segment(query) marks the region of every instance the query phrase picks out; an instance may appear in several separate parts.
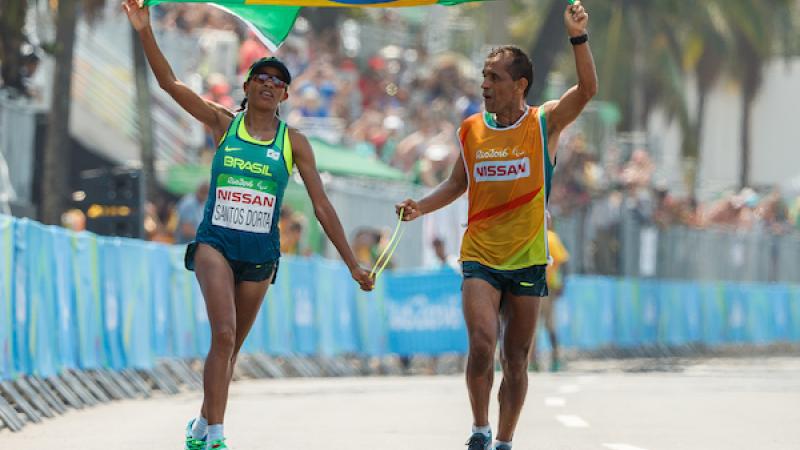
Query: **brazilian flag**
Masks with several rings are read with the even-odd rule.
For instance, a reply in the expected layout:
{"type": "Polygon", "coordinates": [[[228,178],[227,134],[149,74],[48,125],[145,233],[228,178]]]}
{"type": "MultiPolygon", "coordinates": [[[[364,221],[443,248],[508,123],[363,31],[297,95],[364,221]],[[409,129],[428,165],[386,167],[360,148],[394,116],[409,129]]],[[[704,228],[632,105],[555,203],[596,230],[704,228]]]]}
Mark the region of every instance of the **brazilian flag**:
{"type": "Polygon", "coordinates": [[[207,3],[223,9],[237,16],[246,22],[259,36],[271,50],[275,50],[286,39],[294,24],[301,7],[398,7],[421,6],[438,4],[443,5],[452,5],[485,0],[219,0],[210,2],[203,0],[146,0],[145,4],[154,5],[161,3],[207,3]]]}

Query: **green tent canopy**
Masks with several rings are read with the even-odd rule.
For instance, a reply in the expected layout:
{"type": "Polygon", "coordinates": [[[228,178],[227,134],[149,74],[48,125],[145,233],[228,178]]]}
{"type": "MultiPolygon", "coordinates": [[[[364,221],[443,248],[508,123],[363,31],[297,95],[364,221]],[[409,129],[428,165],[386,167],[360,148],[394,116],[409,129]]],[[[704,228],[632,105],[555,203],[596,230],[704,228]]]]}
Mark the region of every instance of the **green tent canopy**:
{"type": "MultiPolygon", "coordinates": [[[[404,173],[388,165],[373,157],[366,157],[358,154],[354,151],[339,145],[332,145],[316,139],[310,139],[311,144],[316,158],[317,166],[320,172],[326,172],[338,176],[358,178],[368,178],[384,180],[403,181],[409,179],[404,173]]],[[[168,191],[177,195],[182,195],[193,191],[203,181],[207,181],[210,173],[210,167],[197,164],[183,164],[170,166],[166,175],[165,186],[168,191]]]]}
{"type": "Polygon", "coordinates": [[[332,145],[316,139],[310,139],[320,172],[326,172],[336,175],[349,177],[366,178],[401,181],[409,179],[404,173],[373,157],[365,157],[352,150],[342,146],[332,145]]]}

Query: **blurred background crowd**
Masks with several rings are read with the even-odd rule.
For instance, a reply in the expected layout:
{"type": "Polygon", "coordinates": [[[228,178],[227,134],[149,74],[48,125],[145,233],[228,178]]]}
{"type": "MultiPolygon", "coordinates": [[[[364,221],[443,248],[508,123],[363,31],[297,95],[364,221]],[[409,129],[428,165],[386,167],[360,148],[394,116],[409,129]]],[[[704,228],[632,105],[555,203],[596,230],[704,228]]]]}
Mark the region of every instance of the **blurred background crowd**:
{"type": "MultiPolygon", "coordinates": [[[[178,76],[207,98],[235,110],[243,99],[242,82],[249,65],[260,57],[274,55],[285,61],[294,76],[289,98],[281,107],[280,116],[311,138],[314,147],[335,150],[333,159],[356,156],[350,170],[367,161],[379,164],[398,181],[426,190],[445,180],[458,157],[457,126],[466,117],[482,110],[480,64],[492,44],[536,38],[533,47],[536,81],[534,103],[558,97],[573,81],[571,62],[560,29],[561,5],[543,0],[493,2],[494,12],[486,6],[430,9],[306,9],[279,50],[271,51],[240,21],[222,10],[200,4],[164,4],[152,9],[154,29],[178,76]],[[499,16],[508,29],[501,33],[494,22],[499,16]]],[[[677,57],[688,80],[706,88],[723,75],[713,52],[729,51],[743,56],[740,50],[693,46],[692,35],[654,24],[653,39],[638,43],[646,68],[615,53],[614,26],[635,27],[637,7],[622,13],[611,6],[593,5],[594,29],[610,41],[593,42],[601,80],[601,96],[561,138],[550,204],[557,228],[565,229],[567,246],[586,248],[577,255],[579,270],[625,274],[624,263],[601,262],[625,257],[624,241],[634,239],[641,248],[653,232],[675,229],[722,231],[735,241],[738,232],[768,236],[791,236],[800,229],[800,181],[755,182],[746,160],[742,164],[740,182],[715,183],[696,166],[677,175],[692,162],[739,158],[735,148],[730,155],[699,155],[700,145],[685,145],[693,120],[669,102],[677,94],[666,89],[675,81],[656,79],[657,63],[665,58],[663,44],[674,37],[677,57]],[[683,138],[678,164],[664,157],[665,138],[646,130],[651,124],[642,122],[660,106],[667,118],[678,117],[683,138]],[[644,109],[636,103],[638,80],[642,83],[644,109]]],[[[144,238],[169,243],[187,243],[201,215],[208,185],[196,176],[178,190],[166,185],[155,195],[149,195],[143,210],[144,238]]],[[[191,163],[201,168],[197,173],[205,175],[216,145],[209,134],[167,109],[157,126],[174,120],[176,129],[172,144],[172,152],[155,155],[166,161],[155,170],[191,163]]],[[[284,254],[324,253],[320,241],[312,237],[317,226],[307,208],[290,198],[280,220],[284,254]]],[[[765,65],[783,53],[789,73],[800,50],[800,40],[790,26],[799,22],[796,1],[775,1],[791,11],[791,18],[776,22],[768,15],[757,17],[758,24],[781,24],[761,39],[779,43],[745,59],[765,65]]],[[[53,86],[43,74],[53,69],[52,59],[33,39],[23,52],[21,93],[46,106],[53,86]]],[[[462,228],[442,232],[441,227],[423,237],[429,264],[452,266],[462,228]]],[[[388,226],[348,228],[361,262],[371,264],[388,241],[388,226]]],[[[750,7],[753,2],[738,0],[732,3],[708,2],[696,20],[722,21],[720,5],[733,9],[750,7]]],[[[76,229],[86,227],[85,209],[75,207],[63,214],[63,225],[76,229]]],[[[108,7],[103,19],[124,25],[117,10],[108,7]]],[[[732,32],[738,32],[737,14],[723,17],[732,32]]],[[[47,2],[34,2],[33,24],[42,21],[38,15],[47,2]]],[[[748,161],[760,160],[766,149],[754,148],[748,161]]],[[[158,108],[168,108],[168,103],[153,93],[158,108]]],[[[115,70],[111,72],[124,84],[133,82],[115,70]]],[[[703,42],[712,42],[716,31],[709,28],[703,42]]],[[[79,74],[76,102],[84,96],[79,74]]],[[[93,39],[92,26],[78,38],[93,39]]],[[[85,53],[79,54],[86,64],[97,64],[85,53]]],[[[659,18],[682,11],[659,10],[659,18]]],[[[378,176],[369,190],[385,181],[378,176]]],[[[38,37],[48,34],[35,26],[38,37]]],[[[642,253],[637,264],[650,258],[642,253]]]]}

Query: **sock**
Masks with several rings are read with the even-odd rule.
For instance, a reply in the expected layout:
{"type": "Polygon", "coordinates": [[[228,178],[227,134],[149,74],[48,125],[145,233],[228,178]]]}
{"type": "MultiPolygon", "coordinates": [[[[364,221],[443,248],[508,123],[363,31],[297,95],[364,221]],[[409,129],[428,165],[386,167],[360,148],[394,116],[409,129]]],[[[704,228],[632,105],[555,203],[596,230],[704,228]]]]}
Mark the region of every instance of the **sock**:
{"type": "Polygon", "coordinates": [[[194,439],[202,440],[206,438],[208,431],[208,423],[206,419],[200,414],[195,420],[192,425],[191,434],[194,439]]]}
{"type": "Polygon", "coordinates": [[[491,438],[491,426],[489,425],[483,426],[479,426],[473,425],[472,428],[472,433],[481,433],[491,438]]]}
{"type": "Polygon", "coordinates": [[[220,440],[224,438],[223,428],[223,424],[214,424],[208,426],[208,442],[212,442],[216,440],[220,440]]]}
{"type": "Polygon", "coordinates": [[[510,441],[501,441],[497,440],[499,441],[495,441],[495,447],[494,445],[495,450],[498,446],[502,445],[506,445],[508,449],[511,449],[512,447],[512,442],[510,441]]]}

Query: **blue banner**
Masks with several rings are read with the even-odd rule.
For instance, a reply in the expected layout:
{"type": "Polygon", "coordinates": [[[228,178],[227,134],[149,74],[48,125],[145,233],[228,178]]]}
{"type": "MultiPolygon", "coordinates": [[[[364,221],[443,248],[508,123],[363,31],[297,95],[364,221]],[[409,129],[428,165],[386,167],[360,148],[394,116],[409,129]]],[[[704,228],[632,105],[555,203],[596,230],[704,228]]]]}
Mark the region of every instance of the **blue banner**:
{"type": "Polygon", "coordinates": [[[121,248],[121,238],[100,238],[100,244],[102,291],[104,343],[107,354],[107,362],[109,367],[115,370],[126,368],[123,340],[121,289],[121,279],[127,276],[128,266],[123,267],[124,254],[121,248]]]}
{"type": "Polygon", "coordinates": [[[12,310],[13,318],[13,339],[14,374],[28,374],[32,373],[31,353],[29,345],[29,309],[28,300],[29,294],[27,290],[28,284],[27,278],[28,274],[29,259],[27,254],[28,250],[28,230],[32,222],[26,218],[16,221],[14,241],[15,260],[14,269],[14,297],[12,310]]]}
{"type": "Polygon", "coordinates": [[[795,342],[800,342],[800,287],[796,286],[787,287],[790,291],[790,304],[788,308],[789,314],[789,331],[790,333],[789,340],[795,342]]]}
{"type": "Polygon", "coordinates": [[[399,274],[385,274],[386,313],[388,318],[388,340],[390,351],[402,355],[422,354],[433,355],[451,352],[465,353],[467,348],[466,328],[461,307],[460,278],[455,272],[448,271],[399,274]]]}
{"type": "Polygon", "coordinates": [[[57,353],[59,346],[58,338],[59,332],[59,327],[56,315],[57,308],[55,270],[53,266],[55,262],[53,233],[40,224],[32,222],[27,225],[26,236],[27,240],[24,250],[24,259],[27,269],[26,283],[28,319],[28,353],[30,360],[29,372],[44,377],[50,377],[56,375],[59,371],[59,363],[57,353]]]}
{"type": "Polygon", "coordinates": [[[94,234],[84,232],[71,236],[71,248],[70,257],[73,276],[72,285],[75,303],[75,321],[77,325],[79,366],[83,369],[97,369],[106,366],[106,348],[104,342],[104,337],[102,297],[102,284],[100,266],[100,253],[98,239],[94,234]]]}
{"type": "Polygon", "coordinates": [[[614,287],[609,279],[594,277],[572,279],[565,287],[564,298],[568,304],[569,315],[572,320],[568,327],[569,342],[576,347],[587,349],[598,348],[612,344],[614,335],[614,287]],[[570,301],[573,297],[577,301],[570,301]]]}
{"type": "MultiPolygon", "coordinates": [[[[157,357],[204,358],[210,343],[210,330],[204,300],[194,274],[183,267],[184,247],[170,247],[128,239],[98,238],[90,233],[75,233],[25,220],[0,216],[0,380],[26,374],[52,376],[64,368],[151,369],[157,357]]],[[[279,355],[326,355],[358,354],[368,356],[464,353],[468,348],[461,306],[460,276],[450,271],[385,272],[373,293],[361,293],[342,262],[312,258],[283,257],[276,284],[271,285],[242,351],[279,355]]],[[[800,286],[777,284],[705,283],[567,276],[564,295],[555,305],[557,330],[563,347],[589,350],[607,347],[622,347],[742,344],[761,345],[779,342],[800,342],[800,286]]]]}
{"type": "Polygon", "coordinates": [[[52,259],[49,266],[53,272],[54,294],[56,301],[57,334],[56,339],[60,368],[78,369],[80,365],[79,360],[79,330],[76,324],[76,310],[73,268],[71,263],[72,237],[73,233],[59,227],[48,227],[47,231],[52,235],[52,259]]]}
{"type": "Polygon", "coordinates": [[[152,301],[152,336],[153,354],[157,357],[167,357],[172,356],[172,349],[170,343],[172,320],[170,306],[170,278],[171,266],[169,248],[163,245],[152,244],[148,246],[148,257],[147,264],[149,268],[150,280],[149,290],[152,301]]]}
{"type": "Polygon", "coordinates": [[[184,268],[184,258],[185,246],[177,246],[169,248],[170,278],[170,304],[169,316],[171,321],[170,348],[168,355],[179,358],[196,358],[204,356],[200,350],[199,337],[201,333],[197,326],[199,322],[198,315],[206,312],[196,311],[195,289],[197,284],[193,273],[184,268]]]}
{"type": "Polygon", "coordinates": [[[660,283],[654,280],[641,280],[639,284],[639,299],[640,305],[639,312],[639,316],[635,318],[637,327],[639,331],[639,345],[654,345],[658,343],[659,335],[659,317],[661,301],[663,290],[660,283]]]}
{"type": "Polygon", "coordinates": [[[359,289],[355,289],[355,312],[359,353],[369,356],[381,356],[389,352],[388,333],[388,325],[385,302],[385,285],[384,278],[380,277],[373,291],[368,293],[359,289]]]}
{"type": "Polygon", "coordinates": [[[702,334],[702,342],[709,345],[717,345],[725,342],[726,318],[726,308],[723,285],[715,283],[703,283],[698,286],[700,291],[702,334]]]}
{"type": "Polygon", "coordinates": [[[258,324],[264,329],[265,343],[265,351],[270,354],[278,356],[283,356],[291,354],[293,349],[293,320],[291,296],[291,278],[289,263],[292,258],[288,257],[282,259],[278,271],[276,283],[268,288],[265,303],[262,307],[262,312],[267,318],[258,324]]]}
{"type": "Polygon", "coordinates": [[[14,367],[12,331],[14,325],[12,308],[14,291],[13,287],[14,271],[14,221],[10,216],[0,215],[0,381],[11,378],[15,371],[14,367]]]}
{"type": "Polygon", "coordinates": [[[731,284],[724,287],[724,300],[727,306],[725,338],[726,342],[739,344],[747,342],[748,338],[747,319],[748,321],[749,305],[747,299],[747,294],[743,285],[737,285],[731,284]]]}
{"type": "Polygon", "coordinates": [[[149,369],[153,367],[154,356],[152,338],[153,306],[150,274],[152,267],[149,263],[149,246],[130,239],[119,239],[119,263],[117,269],[122,276],[118,277],[118,288],[122,343],[126,367],[138,369],[149,369]]]}
{"type": "Polygon", "coordinates": [[[318,348],[318,327],[316,321],[316,297],[315,293],[316,283],[316,265],[314,259],[301,258],[287,259],[280,265],[287,270],[280,275],[288,278],[289,288],[289,297],[292,303],[293,337],[293,352],[303,355],[312,355],[316,353],[318,348]]]}
{"type": "Polygon", "coordinates": [[[658,341],[663,344],[676,346],[689,344],[694,341],[694,337],[699,334],[699,297],[692,285],[676,282],[667,282],[662,285],[662,291],[659,315],[659,334],[658,341]]]}
{"type": "Polygon", "coordinates": [[[316,300],[317,322],[319,326],[319,353],[330,356],[346,353],[356,353],[358,349],[358,338],[355,325],[355,293],[357,286],[353,280],[348,269],[338,261],[318,260],[316,272],[316,300]]]}

